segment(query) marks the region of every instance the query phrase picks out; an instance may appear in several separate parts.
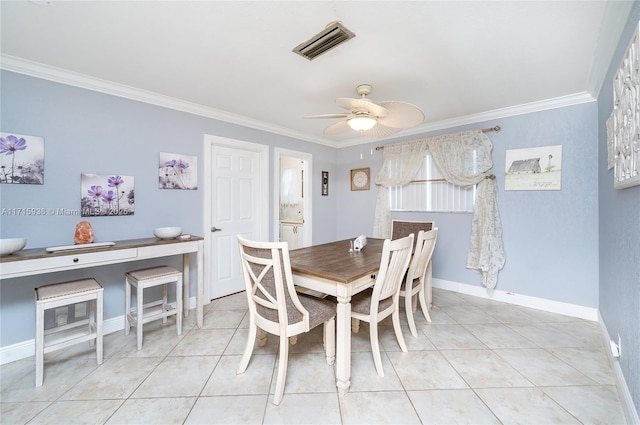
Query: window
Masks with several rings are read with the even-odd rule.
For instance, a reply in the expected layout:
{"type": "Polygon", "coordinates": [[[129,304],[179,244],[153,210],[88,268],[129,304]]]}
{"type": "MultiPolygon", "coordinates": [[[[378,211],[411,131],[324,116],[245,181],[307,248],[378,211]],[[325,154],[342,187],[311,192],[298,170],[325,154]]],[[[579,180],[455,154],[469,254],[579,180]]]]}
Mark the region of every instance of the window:
{"type": "Polygon", "coordinates": [[[390,207],[391,211],[415,211],[438,212],[472,212],[475,199],[476,185],[464,188],[444,181],[442,174],[435,164],[431,155],[427,153],[424,158],[422,165],[413,182],[403,186],[397,186],[389,189],[390,207]]]}

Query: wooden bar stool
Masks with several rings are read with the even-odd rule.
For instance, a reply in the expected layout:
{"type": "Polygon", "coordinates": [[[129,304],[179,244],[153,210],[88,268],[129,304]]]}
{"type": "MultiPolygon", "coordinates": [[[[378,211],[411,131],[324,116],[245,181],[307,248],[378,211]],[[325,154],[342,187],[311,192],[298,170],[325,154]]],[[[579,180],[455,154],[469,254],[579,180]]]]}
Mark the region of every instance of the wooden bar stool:
{"type": "Polygon", "coordinates": [[[103,362],[103,287],[93,278],[82,279],[39,287],[35,289],[36,309],[36,325],[35,348],[36,370],[36,387],[42,386],[43,380],[43,372],[44,354],[86,341],[90,341],[91,346],[95,341],[98,365],[103,362]],[[45,330],[45,311],[88,301],[89,303],[89,318],[45,330]],[[81,327],[88,325],[88,329],[81,330],[81,327]],[[45,336],[47,340],[45,345],[45,336]]]}
{"type": "Polygon", "coordinates": [[[182,290],[183,282],[182,273],[174,268],[166,266],[159,266],[150,268],[132,271],[126,273],[125,335],[129,335],[131,325],[136,325],[137,343],[137,350],[142,349],[143,324],[154,320],[163,319],[163,323],[166,323],[168,316],[176,315],[177,334],[181,336],[182,328],[182,290]],[[145,304],[143,302],[144,289],[153,287],[162,285],[162,299],[145,304]],[[167,295],[170,283],[175,283],[176,307],[169,305],[167,295]],[[136,306],[132,307],[131,302],[132,288],[136,288],[136,306]],[[153,309],[157,306],[161,307],[153,309]]]}

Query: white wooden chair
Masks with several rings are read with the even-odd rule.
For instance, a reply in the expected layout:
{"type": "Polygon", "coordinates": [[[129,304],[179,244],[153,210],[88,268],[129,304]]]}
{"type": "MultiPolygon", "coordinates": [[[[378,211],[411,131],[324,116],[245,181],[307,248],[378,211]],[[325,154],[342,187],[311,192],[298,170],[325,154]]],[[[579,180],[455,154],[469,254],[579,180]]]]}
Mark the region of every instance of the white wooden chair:
{"type": "Polygon", "coordinates": [[[176,315],[177,336],[182,334],[182,314],[183,304],[182,299],[183,273],[172,267],[166,266],[158,266],[149,268],[130,271],[125,274],[125,297],[126,301],[125,310],[125,335],[129,335],[131,326],[135,326],[137,339],[137,350],[141,350],[143,343],[143,325],[152,321],[162,319],[165,324],[169,316],[176,315]],[[162,285],[162,299],[144,304],[143,300],[145,289],[162,285]],[[168,285],[173,283],[175,286],[176,304],[175,308],[168,303],[168,285]],[[136,291],[136,306],[132,308],[131,301],[133,287],[136,291]]]}
{"type": "MultiPolygon", "coordinates": [[[[391,240],[407,236],[413,233],[414,235],[414,252],[417,241],[417,236],[420,230],[429,231],[435,228],[435,221],[420,221],[398,220],[392,220],[391,233],[392,233],[391,240]]],[[[428,274],[425,280],[425,297],[428,307],[432,308],[432,297],[431,276],[432,270],[431,263],[428,264],[428,274]]]]}
{"type": "MultiPolygon", "coordinates": [[[[239,246],[249,308],[249,333],[244,353],[237,371],[238,375],[245,372],[251,358],[258,331],[280,336],[278,372],[273,403],[278,406],[283,398],[287,367],[289,338],[309,331],[319,325],[324,324],[324,340],[327,364],[332,365],[335,360],[335,326],[336,304],[329,301],[297,293],[295,289],[291,269],[287,242],[262,242],[250,241],[238,235],[239,246]]],[[[259,345],[266,344],[266,336],[259,335],[259,345]]]]}
{"type": "Polygon", "coordinates": [[[384,376],[379,348],[378,333],[378,323],[391,315],[397,340],[403,352],[407,350],[400,326],[399,313],[399,294],[400,286],[408,268],[413,244],[413,234],[396,240],[385,240],[380,265],[373,288],[354,295],[351,300],[351,318],[365,321],[369,323],[372,351],[376,370],[379,376],[384,376]]]}
{"type": "Polygon", "coordinates": [[[435,221],[420,221],[398,220],[392,220],[391,227],[391,239],[393,240],[408,236],[410,234],[414,234],[414,246],[417,241],[417,236],[420,230],[429,231],[435,228],[435,221]]]}
{"type": "Polygon", "coordinates": [[[71,281],[43,286],[35,289],[36,311],[35,352],[36,374],[36,387],[42,386],[44,370],[44,354],[87,341],[96,346],[97,364],[103,364],[103,288],[93,277],[71,281]],[[45,330],[45,311],[84,302],[89,302],[89,315],[87,319],[77,321],[45,330]]]}
{"type": "Polygon", "coordinates": [[[419,299],[420,305],[427,322],[431,322],[427,302],[425,296],[426,286],[431,287],[430,281],[431,277],[430,269],[431,267],[431,259],[436,243],[438,231],[437,227],[432,230],[426,232],[421,230],[418,234],[415,251],[413,255],[403,284],[400,291],[400,296],[404,297],[406,314],[411,333],[414,337],[418,336],[413,313],[419,299]]]}

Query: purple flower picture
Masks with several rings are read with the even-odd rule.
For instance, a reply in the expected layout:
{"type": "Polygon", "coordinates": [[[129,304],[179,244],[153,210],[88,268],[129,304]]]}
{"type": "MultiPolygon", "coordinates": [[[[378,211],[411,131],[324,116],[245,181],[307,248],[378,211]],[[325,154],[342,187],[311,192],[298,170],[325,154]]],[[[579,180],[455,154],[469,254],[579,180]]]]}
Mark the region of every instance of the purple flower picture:
{"type": "Polygon", "coordinates": [[[192,156],[161,152],[159,156],[159,189],[178,189],[197,190],[197,156],[192,156]]]}
{"type": "Polygon", "coordinates": [[[134,176],[124,176],[113,174],[109,175],[87,174],[83,173],[81,177],[81,217],[109,216],[126,216],[134,214],[134,176]]]}
{"type": "Polygon", "coordinates": [[[44,184],[44,140],[42,137],[22,135],[11,133],[0,133],[0,183],[7,184],[44,184]]]}

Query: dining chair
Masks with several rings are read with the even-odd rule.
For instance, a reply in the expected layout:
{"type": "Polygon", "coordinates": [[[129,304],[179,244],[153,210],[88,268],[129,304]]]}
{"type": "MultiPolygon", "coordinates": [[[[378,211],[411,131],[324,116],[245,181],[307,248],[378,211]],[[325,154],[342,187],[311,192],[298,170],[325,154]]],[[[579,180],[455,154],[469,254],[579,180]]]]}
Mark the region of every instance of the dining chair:
{"type": "Polygon", "coordinates": [[[264,335],[267,333],[279,336],[279,360],[277,378],[273,403],[278,406],[283,399],[288,359],[289,338],[309,331],[319,325],[324,324],[323,342],[325,346],[327,364],[333,365],[335,358],[335,325],[336,307],[335,303],[319,298],[297,293],[294,284],[291,269],[288,245],[286,242],[264,242],[254,241],[238,236],[241,260],[249,308],[249,333],[245,350],[236,373],[241,374],[245,372],[250,361],[257,335],[260,339],[260,345],[265,345],[264,335]]]}
{"type": "MultiPolygon", "coordinates": [[[[417,241],[417,236],[420,230],[429,231],[435,228],[435,221],[419,221],[397,220],[392,220],[391,237],[392,240],[407,236],[412,233],[415,235],[414,240],[414,252],[417,241]]],[[[429,263],[427,271],[428,275],[425,279],[425,298],[427,302],[427,306],[431,309],[432,303],[432,295],[431,280],[432,270],[431,263],[429,263]]]]}
{"type": "Polygon", "coordinates": [[[399,313],[399,293],[400,287],[409,265],[414,236],[412,234],[401,239],[384,241],[381,262],[373,287],[353,296],[351,300],[351,318],[368,322],[370,331],[370,338],[375,367],[379,376],[384,376],[381,359],[378,336],[378,323],[391,315],[396,338],[403,352],[407,350],[400,326],[399,313]]]}
{"type": "Polygon", "coordinates": [[[422,230],[426,232],[432,230],[435,226],[434,221],[420,221],[398,220],[392,220],[391,227],[391,239],[393,240],[405,237],[411,234],[414,234],[414,247],[417,242],[417,238],[418,232],[422,230]]]}
{"type": "Polygon", "coordinates": [[[437,227],[429,231],[419,231],[416,241],[416,247],[403,283],[400,290],[400,296],[404,297],[406,314],[411,333],[414,337],[418,336],[413,313],[414,307],[417,307],[417,301],[419,300],[421,308],[427,322],[431,322],[425,295],[427,284],[430,288],[431,273],[430,275],[431,259],[435,247],[438,231],[437,227]]]}

